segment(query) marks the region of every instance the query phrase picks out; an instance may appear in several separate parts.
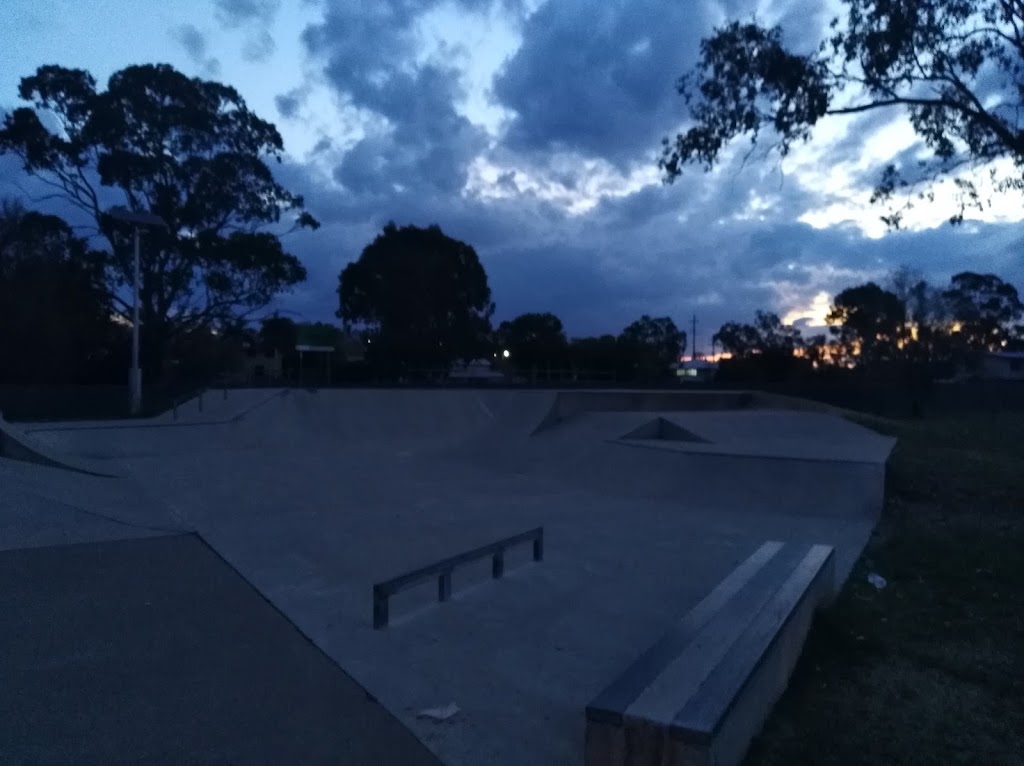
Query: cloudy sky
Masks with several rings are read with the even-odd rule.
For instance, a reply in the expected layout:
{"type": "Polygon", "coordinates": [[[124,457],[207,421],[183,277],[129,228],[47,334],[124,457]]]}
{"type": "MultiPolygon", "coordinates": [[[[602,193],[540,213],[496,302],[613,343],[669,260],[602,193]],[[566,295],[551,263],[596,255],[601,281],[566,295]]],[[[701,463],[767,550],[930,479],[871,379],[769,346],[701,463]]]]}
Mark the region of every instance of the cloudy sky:
{"type": "MultiPolygon", "coordinates": [[[[710,175],[691,168],[672,186],[661,185],[656,166],[661,138],[685,127],[686,112],[673,84],[695,62],[700,39],[733,17],[782,24],[789,39],[808,50],[832,15],[823,0],[161,0],[4,0],[4,46],[0,47],[0,110],[17,107],[17,80],[45,63],[88,69],[100,82],[125,65],[157,61],[235,86],[257,113],[279,125],[289,157],[278,173],[285,186],[303,195],[324,228],[286,240],[310,270],[309,282],[282,299],[279,306],[309,320],[333,319],[338,274],[387,222],[440,225],[447,234],[472,244],[486,266],[500,320],[528,311],[555,311],[573,336],[617,331],[643,313],[671,316],[686,327],[696,312],[699,343],[706,348],[710,333],[728,319],[749,320],[757,307],[819,325],[831,295],[845,286],[884,275],[899,264],[917,267],[938,283],[960,270],[994,271],[1024,288],[1023,207],[1021,198],[1002,199],[984,216],[955,229],[943,223],[952,210],[948,199],[912,216],[910,231],[887,235],[867,198],[882,166],[894,155],[911,156],[919,149],[906,121],[894,114],[829,119],[819,126],[814,142],[785,158],[743,162],[736,150],[710,175]]],[[[0,158],[0,197],[34,193],[10,158],[0,158]]],[[[40,202],[36,207],[60,213],[57,202],[40,202]]]]}

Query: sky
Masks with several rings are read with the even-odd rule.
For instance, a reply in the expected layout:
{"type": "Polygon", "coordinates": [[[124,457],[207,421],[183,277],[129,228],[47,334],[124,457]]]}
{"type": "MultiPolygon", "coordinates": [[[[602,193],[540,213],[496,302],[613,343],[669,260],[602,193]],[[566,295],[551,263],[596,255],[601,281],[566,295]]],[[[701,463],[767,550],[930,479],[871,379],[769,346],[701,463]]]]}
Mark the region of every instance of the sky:
{"type": "MultiPolygon", "coordinates": [[[[323,228],[289,235],[284,244],[305,263],[310,279],[279,299],[274,306],[301,320],[335,321],[337,276],[389,221],[424,226],[432,223],[475,248],[488,274],[499,321],[530,311],[553,311],[571,336],[616,333],[640,315],[669,316],[688,331],[696,314],[698,347],[707,350],[711,333],[727,320],[750,321],[760,308],[802,325],[819,327],[835,292],[908,265],[939,285],[961,270],[994,272],[1024,288],[1024,200],[1010,195],[955,229],[945,223],[952,210],[949,198],[914,212],[907,231],[888,233],[879,218],[886,210],[868,203],[872,185],[889,159],[921,153],[908,121],[896,112],[824,120],[812,140],[781,161],[775,156],[741,161],[746,147],[730,149],[714,172],[689,167],[673,185],[662,184],[657,168],[661,139],[685,128],[688,116],[674,83],[697,62],[700,40],[731,19],[779,23],[794,46],[810,50],[837,9],[825,0],[250,0],[5,0],[0,66],[0,111],[18,107],[17,81],[45,63],[88,69],[101,84],[124,65],[167,62],[184,73],[233,85],[257,114],[279,126],[288,155],[275,172],[287,189],[301,194],[323,228]]],[[[60,202],[42,199],[12,157],[0,157],[0,196],[22,196],[29,206],[61,215],[60,202]]]]}

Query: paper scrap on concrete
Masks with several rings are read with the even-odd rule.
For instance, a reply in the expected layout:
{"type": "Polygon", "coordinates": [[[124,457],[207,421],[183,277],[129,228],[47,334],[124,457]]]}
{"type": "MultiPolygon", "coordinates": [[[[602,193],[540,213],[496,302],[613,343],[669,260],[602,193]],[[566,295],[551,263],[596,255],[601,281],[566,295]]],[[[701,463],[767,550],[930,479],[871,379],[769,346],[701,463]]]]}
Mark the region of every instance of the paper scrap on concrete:
{"type": "Polygon", "coordinates": [[[875,573],[870,573],[867,577],[868,582],[876,588],[876,589],[881,590],[887,586],[887,582],[885,578],[875,573]]]}
{"type": "Polygon", "coordinates": [[[437,721],[445,721],[450,719],[460,712],[460,708],[454,702],[442,707],[430,708],[422,710],[418,713],[418,717],[422,718],[426,718],[437,721]]]}

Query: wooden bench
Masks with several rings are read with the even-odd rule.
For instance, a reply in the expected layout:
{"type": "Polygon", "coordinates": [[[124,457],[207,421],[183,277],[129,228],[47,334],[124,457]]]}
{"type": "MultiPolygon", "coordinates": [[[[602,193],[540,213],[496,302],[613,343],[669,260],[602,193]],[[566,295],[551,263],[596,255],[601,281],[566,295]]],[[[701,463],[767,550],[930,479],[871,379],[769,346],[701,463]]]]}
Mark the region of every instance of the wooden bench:
{"type": "Polygon", "coordinates": [[[787,684],[801,650],[817,606],[833,594],[834,556],[831,546],[766,542],[597,696],[586,709],[585,764],[589,766],[723,766],[739,763],[787,684]]]}

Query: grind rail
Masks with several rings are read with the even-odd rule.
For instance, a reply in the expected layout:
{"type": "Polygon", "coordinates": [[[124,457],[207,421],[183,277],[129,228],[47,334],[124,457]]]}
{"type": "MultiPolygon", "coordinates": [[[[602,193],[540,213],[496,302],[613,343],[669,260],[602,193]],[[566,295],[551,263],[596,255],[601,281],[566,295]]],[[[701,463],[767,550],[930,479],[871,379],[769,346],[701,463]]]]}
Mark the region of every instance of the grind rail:
{"type": "Polygon", "coordinates": [[[442,560],[377,584],[373,585],[373,624],[375,629],[386,627],[389,621],[389,597],[408,589],[437,575],[438,602],[448,601],[451,596],[452,573],[457,568],[469,564],[487,556],[492,558],[491,574],[494,580],[504,576],[505,550],[521,543],[532,542],[532,561],[542,561],[544,553],[544,527],[538,527],[442,560]]]}

